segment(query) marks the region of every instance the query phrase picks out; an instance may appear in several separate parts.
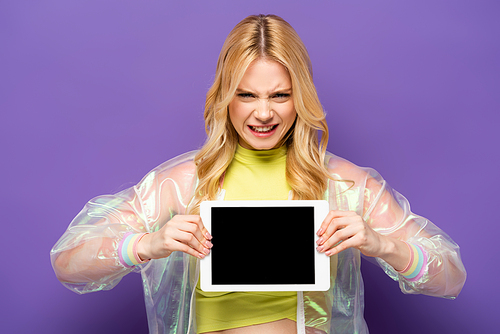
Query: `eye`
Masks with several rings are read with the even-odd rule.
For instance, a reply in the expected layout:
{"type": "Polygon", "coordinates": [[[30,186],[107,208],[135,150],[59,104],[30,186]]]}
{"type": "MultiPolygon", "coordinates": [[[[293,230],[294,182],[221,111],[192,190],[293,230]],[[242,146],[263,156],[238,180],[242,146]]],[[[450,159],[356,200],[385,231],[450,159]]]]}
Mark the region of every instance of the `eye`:
{"type": "Polygon", "coordinates": [[[291,94],[285,93],[277,93],[272,96],[271,95],[271,100],[275,102],[285,102],[289,100],[291,96],[291,94]]]}
{"type": "Polygon", "coordinates": [[[253,94],[249,93],[238,93],[237,95],[240,99],[245,100],[254,100],[255,98],[255,96],[253,94]]]}

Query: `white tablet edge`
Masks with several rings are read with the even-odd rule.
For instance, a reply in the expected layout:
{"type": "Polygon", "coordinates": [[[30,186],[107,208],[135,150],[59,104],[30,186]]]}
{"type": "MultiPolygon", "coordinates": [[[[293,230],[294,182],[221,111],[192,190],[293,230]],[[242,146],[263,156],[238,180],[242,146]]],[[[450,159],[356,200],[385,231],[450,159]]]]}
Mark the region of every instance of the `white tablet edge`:
{"type": "MultiPolygon", "coordinates": [[[[262,284],[256,285],[212,285],[211,278],[211,259],[210,254],[200,261],[200,278],[201,290],[209,292],[225,292],[248,291],[327,291],[330,287],[330,258],[323,253],[315,252],[315,284],[307,284],[267,285],[262,284]]],[[[319,237],[316,234],[329,211],[329,206],[327,201],[323,200],[292,200],[266,200],[262,201],[205,201],[200,204],[200,215],[207,230],[211,233],[211,207],[260,207],[287,206],[291,207],[298,206],[310,206],[314,207],[314,215],[315,219],[314,223],[315,243],[319,237]]],[[[316,243],[312,246],[316,247],[316,243]]]]}

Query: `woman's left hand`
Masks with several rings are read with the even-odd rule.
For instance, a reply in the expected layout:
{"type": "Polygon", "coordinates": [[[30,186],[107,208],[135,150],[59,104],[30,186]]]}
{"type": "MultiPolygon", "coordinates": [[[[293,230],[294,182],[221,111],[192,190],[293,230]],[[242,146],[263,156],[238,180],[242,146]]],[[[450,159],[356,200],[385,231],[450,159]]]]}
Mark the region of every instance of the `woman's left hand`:
{"type": "Polygon", "coordinates": [[[380,257],[384,254],[385,244],[385,237],[373,230],[356,212],[350,211],[345,211],[331,210],[324,220],[318,233],[319,238],[317,242],[318,245],[317,250],[325,253],[328,257],[349,248],[355,248],[365,255],[372,257],[380,257]]]}

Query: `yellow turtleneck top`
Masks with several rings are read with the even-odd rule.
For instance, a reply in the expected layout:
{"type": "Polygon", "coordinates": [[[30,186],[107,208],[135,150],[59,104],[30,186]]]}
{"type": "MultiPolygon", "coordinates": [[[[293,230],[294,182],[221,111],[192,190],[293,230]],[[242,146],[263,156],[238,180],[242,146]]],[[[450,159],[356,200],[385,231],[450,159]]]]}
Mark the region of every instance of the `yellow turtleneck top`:
{"type": "MultiPolygon", "coordinates": [[[[296,292],[205,292],[200,289],[199,281],[196,290],[197,333],[201,333],[253,325],[275,321],[286,318],[296,321],[296,311],[297,297],[296,292]]],[[[275,149],[262,151],[248,150],[238,145],[235,155],[226,172],[223,185],[225,192],[225,200],[287,200],[291,189],[286,180],[285,174],[286,166],[286,146],[275,149]]],[[[230,263],[227,269],[230,270],[230,263]]]]}

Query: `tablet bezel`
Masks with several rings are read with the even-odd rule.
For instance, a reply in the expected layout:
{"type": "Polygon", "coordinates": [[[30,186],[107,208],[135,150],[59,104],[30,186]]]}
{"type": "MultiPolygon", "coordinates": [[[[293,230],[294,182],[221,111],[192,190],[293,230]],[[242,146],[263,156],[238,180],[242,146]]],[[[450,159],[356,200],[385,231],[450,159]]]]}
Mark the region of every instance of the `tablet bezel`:
{"type": "MultiPolygon", "coordinates": [[[[330,258],[323,253],[319,253],[316,249],[316,242],[319,238],[316,234],[329,211],[329,206],[327,201],[323,200],[264,200],[260,201],[205,201],[200,204],[200,215],[207,230],[211,233],[212,229],[212,207],[310,207],[314,208],[314,244],[310,244],[314,251],[314,260],[315,280],[315,284],[232,284],[228,285],[218,284],[216,285],[212,284],[212,263],[211,253],[200,261],[200,278],[201,290],[209,292],[224,292],[247,291],[325,291],[329,289],[330,285],[330,258]]],[[[300,265],[298,265],[296,270],[300,270],[300,265]]],[[[218,236],[213,236],[215,240],[218,236]]],[[[216,247],[216,241],[213,246],[216,247]]]]}

